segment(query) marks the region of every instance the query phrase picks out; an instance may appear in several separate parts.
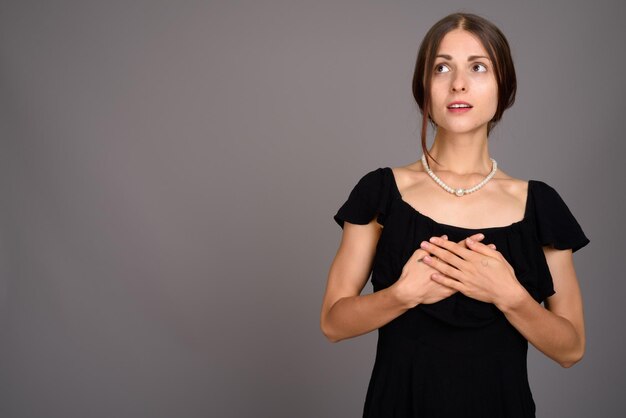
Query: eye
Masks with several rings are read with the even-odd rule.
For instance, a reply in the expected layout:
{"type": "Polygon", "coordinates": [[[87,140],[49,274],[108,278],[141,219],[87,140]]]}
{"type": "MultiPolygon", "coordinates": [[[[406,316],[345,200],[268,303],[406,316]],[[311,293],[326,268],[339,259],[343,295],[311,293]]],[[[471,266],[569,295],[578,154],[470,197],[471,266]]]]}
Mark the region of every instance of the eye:
{"type": "Polygon", "coordinates": [[[487,70],[486,66],[480,63],[477,63],[472,66],[473,70],[474,69],[477,67],[480,67],[484,68],[481,70],[476,71],[478,72],[486,72],[487,70]]]}
{"type": "Polygon", "coordinates": [[[438,73],[446,73],[450,70],[447,65],[443,64],[439,64],[435,65],[435,72],[438,73]]]}

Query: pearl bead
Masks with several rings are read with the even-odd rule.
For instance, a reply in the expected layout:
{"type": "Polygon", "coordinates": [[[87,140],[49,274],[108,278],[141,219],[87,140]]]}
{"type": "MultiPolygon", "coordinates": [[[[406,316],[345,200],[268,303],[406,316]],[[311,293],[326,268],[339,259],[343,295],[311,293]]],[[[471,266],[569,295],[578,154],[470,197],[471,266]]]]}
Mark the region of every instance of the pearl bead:
{"type": "Polygon", "coordinates": [[[491,158],[490,159],[492,162],[492,169],[490,173],[481,182],[474,186],[470,188],[465,189],[461,188],[455,189],[448,185],[443,182],[428,166],[425,155],[422,155],[422,164],[425,170],[434,181],[438,184],[445,190],[460,197],[474,192],[478,190],[484,186],[495,174],[497,170],[497,163],[495,159],[491,158]]]}

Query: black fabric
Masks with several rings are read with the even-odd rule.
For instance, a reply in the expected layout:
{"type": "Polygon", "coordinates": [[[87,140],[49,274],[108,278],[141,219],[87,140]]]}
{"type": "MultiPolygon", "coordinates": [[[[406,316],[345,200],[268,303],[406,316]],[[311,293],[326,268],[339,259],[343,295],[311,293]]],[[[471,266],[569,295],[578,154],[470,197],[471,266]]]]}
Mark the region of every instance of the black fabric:
{"type": "Polygon", "coordinates": [[[541,206],[538,208],[541,215],[537,217],[537,225],[539,241],[544,245],[551,245],[557,249],[570,249],[574,252],[588,244],[589,240],[583,232],[579,224],[559,194],[554,188],[543,182],[537,181],[541,187],[536,187],[536,201],[541,202],[541,206]]]}
{"type": "Polygon", "coordinates": [[[342,229],[344,225],[344,220],[356,224],[368,224],[378,212],[377,221],[383,226],[385,217],[388,210],[392,188],[390,184],[390,176],[384,175],[382,167],[364,175],[353,189],[344,205],[338,211],[334,219],[342,229]]]}
{"type": "MultiPolygon", "coordinates": [[[[379,329],[376,357],[366,396],[363,417],[391,418],[396,417],[482,417],[526,418],[535,416],[535,405],[528,382],[526,365],[528,342],[506,319],[497,306],[472,299],[459,292],[434,304],[423,304],[407,311],[379,329]]],[[[506,226],[472,229],[439,223],[418,211],[402,199],[391,167],[384,167],[369,172],[360,179],[334,217],[337,224],[343,228],[346,222],[363,225],[375,218],[384,227],[378,242],[373,264],[371,281],[375,292],[392,285],[400,275],[403,266],[422,241],[446,233],[450,240],[458,241],[477,232],[484,233],[484,243],[494,243],[514,269],[517,278],[535,300],[540,303],[555,293],[552,278],[542,248],[543,244],[576,251],[590,242],[563,200],[554,188],[539,180],[529,180],[527,197],[523,219],[506,226]]]]}

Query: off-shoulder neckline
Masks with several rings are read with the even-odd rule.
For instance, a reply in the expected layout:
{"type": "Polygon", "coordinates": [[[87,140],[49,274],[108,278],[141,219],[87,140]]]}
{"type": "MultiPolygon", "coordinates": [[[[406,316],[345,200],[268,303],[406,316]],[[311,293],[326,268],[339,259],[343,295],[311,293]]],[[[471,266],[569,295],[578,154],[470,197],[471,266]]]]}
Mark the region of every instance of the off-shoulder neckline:
{"type": "Polygon", "coordinates": [[[406,201],[405,201],[400,192],[393,171],[391,167],[385,167],[389,174],[391,179],[391,183],[394,189],[397,199],[410,210],[417,215],[425,219],[429,222],[438,226],[452,230],[465,231],[495,231],[512,229],[526,222],[530,216],[530,205],[532,198],[531,188],[535,181],[531,179],[527,180],[528,185],[527,189],[524,213],[523,218],[508,225],[477,228],[469,228],[453,225],[438,222],[429,216],[422,213],[416,209],[406,201]]]}

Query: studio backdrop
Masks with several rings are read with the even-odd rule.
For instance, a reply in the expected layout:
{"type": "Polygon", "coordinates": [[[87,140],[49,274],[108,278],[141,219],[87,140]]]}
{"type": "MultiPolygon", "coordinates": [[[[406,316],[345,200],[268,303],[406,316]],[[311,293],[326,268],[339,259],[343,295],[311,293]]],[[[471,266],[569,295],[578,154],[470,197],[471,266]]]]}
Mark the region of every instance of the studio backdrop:
{"type": "Polygon", "coordinates": [[[420,158],[418,109],[411,95],[411,80],[420,39],[434,22],[455,10],[481,14],[503,29],[511,45],[518,76],[518,98],[489,138],[490,151],[504,171],[518,178],[544,180],[559,191],[593,243],[574,256],[585,305],[588,350],[582,362],[567,370],[529,347],[529,377],[539,417],[619,417],[625,383],[624,281],[619,262],[624,252],[624,80],[624,2],[618,1],[328,1],[3,0],[0,11],[0,416],[10,418],[51,417],[127,418],[148,417],[360,417],[375,352],[376,332],[332,344],[320,333],[319,314],[329,268],[342,234],[332,218],[360,176],[378,167],[405,165],[420,158]]]}

